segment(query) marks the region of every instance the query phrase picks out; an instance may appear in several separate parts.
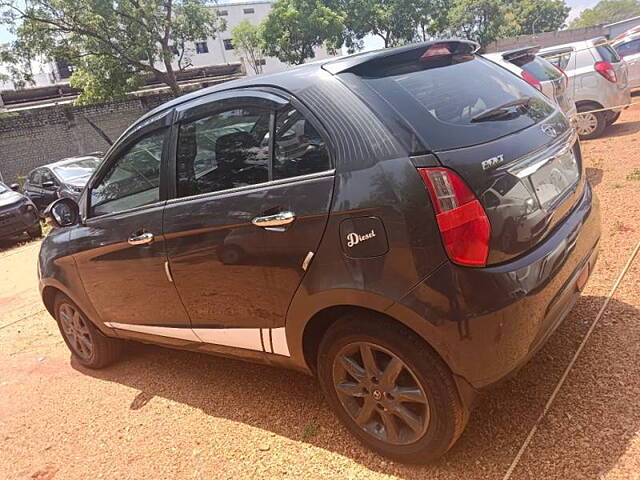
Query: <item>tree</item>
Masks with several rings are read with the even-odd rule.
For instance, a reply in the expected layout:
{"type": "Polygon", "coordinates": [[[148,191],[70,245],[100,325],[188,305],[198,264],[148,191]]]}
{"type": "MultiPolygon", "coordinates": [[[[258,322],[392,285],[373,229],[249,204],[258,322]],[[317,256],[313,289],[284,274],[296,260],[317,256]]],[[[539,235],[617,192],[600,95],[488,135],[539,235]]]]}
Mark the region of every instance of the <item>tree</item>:
{"type": "Polygon", "coordinates": [[[505,19],[505,24],[501,32],[505,36],[513,36],[539,33],[559,30],[565,26],[565,22],[569,14],[570,10],[564,0],[512,0],[506,4],[505,19]]]}
{"type": "Polygon", "coordinates": [[[372,34],[381,38],[384,42],[385,47],[400,45],[414,40],[417,34],[418,26],[418,11],[419,5],[428,5],[441,0],[331,0],[330,4],[335,10],[340,11],[345,19],[346,30],[345,35],[345,43],[350,51],[358,50],[362,45],[362,39],[368,34],[372,34]]]}
{"type": "Polygon", "coordinates": [[[613,23],[628,18],[640,15],[640,0],[601,0],[592,8],[583,10],[579,16],[570,24],[571,28],[580,28],[603,24],[613,23]]]}
{"type": "Polygon", "coordinates": [[[305,60],[315,57],[314,47],[324,45],[330,53],[334,53],[342,46],[344,26],[342,15],[328,7],[320,0],[276,0],[272,5],[271,11],[261,26],[261,36],[265,55],[273,56],[286,63],[293,64],[302,64],[305,60]]]}
{"type": "Polygon", "coordinates": [[[30,51],[49,59],[66,59],[74,68],[71,83],[85,90],[79,100],[83,102],[107,100],[142,85],[144,76],[155,76],[167,85],[175,96],[181,94],[175,73],[190,66],[189,51],[185,44],[212,36],[224,26],[207,0],[128,0],[123,2],[111,0],[0,0],[4,24],[9,23],[22,44],[29,45],[30,51]]]}
{"type": "Polygon", "coordinates": [[[263,53],[262,42],[260,34],[259,27],[252,24],[245,19],[232,29],[232,42],[235,49],[240,50],[249,63],[253,71],[258,74],[262,73],[262,66],[260,62],[263,58],[263,53]]]}
{"type": "Polygon", "coordinates": [[[499,0],[455,0],[454,4],[448,15],[449,25],[451,30],[479,43],[484,46],[500,37],[501,30],[505,24],[505,14],[504,3],[499,0]]]}
{"type": "Polygon", "coordinates": [[[21,41],[14,41],[0,46],[0,67],[3,67],[0,71],[0,82],[12,81],[16,87],[23,87],[29,84],[33,84],[33,77],[31,55],[30,51],[21,41]]]}
{"type": "Polygon", "coordinates": [[[416,19],[419,39],[425,41],[433,37],[440,36],[448,29],[449,25],[448,15],[452,5],[452,0],[421,0],[416,2],[416,19]]]}

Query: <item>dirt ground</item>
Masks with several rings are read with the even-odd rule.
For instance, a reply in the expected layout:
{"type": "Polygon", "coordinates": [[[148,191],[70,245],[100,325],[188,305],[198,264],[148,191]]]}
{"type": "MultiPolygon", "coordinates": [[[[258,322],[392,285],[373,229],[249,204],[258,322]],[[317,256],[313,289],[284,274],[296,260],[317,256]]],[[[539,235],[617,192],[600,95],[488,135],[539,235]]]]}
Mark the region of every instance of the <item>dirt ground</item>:
{"type": "MultiPolygon", "coordinates": [[[[425,467],[405,466],[388,461],[361,447],[336,420],[322,399],[315,381],[301,374],[214,357],[142,345],[129,346],[124,360],[102,371],[88,371],[72,361],[53,320],[41,305],[36,286],[37,241],[20,245],[5,241],[0,247],[0,479],[136,479],[299,478],[502,479],[640,237],[640,105],[627,110],[603,138],[582,143],[588,175],[601,201],[603,233],[599,264],[581,300],[541,352],[512,379],[481,395],[464,435],[442,460],[425,467]]],[[[637,256],[511,478],[516,479],[640,479],[640,260],[637,256]]]]}

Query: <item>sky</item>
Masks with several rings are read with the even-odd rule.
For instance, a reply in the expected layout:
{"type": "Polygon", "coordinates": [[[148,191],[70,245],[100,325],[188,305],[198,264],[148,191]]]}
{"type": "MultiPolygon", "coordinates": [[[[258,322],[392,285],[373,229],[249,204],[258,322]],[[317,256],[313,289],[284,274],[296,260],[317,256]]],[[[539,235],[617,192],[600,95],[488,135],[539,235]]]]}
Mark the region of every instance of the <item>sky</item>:
{"type": "MultiPolygon", "coordinates": [[[[580,11],[586,8],[590,8],[596,4],[598,0],[565,0],[568,5],[572,8],[569,17],[569,21],[579,15],[580,11]]],[[[12,36],[5,27],[0,25],[0,44],[12,40],[12,36]]],[[[230,3],[228,2],[219,2],[222,3],[230,3]]]]}

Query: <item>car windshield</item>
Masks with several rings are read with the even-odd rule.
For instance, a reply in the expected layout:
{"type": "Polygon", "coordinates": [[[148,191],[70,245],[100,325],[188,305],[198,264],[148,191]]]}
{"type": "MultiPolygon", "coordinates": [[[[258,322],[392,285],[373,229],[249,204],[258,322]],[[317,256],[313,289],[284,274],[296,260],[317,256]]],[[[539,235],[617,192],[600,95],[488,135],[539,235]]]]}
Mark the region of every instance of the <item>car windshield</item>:
{"type": "Polygon", "coordinates": [[[559,70],[546,60],[535,55],[525,55],[512,59],[511,62],[512,63],[534,76],[537,80],[544,81],[559,79],[562,75],[559,70]]]}
{"type": "Polygon", "coordinates": [[[602,44],[596,45],[596,49],[600,55],[603,61],[611,63],[616,63],[621,61],[619,56],[613,48],[607,44],[602,44]]]}
{"type": "Polygon", "coordinates": [[[480,57],[475,56],[458,63],[454,62],[435,68],[418,64],[387,68],[383,66],[373,71],[363,71],[359,77],[395,108],[413,128],[426,144],[436,151],[463,147],[487,142],[532,126],[552,114],[556,110],[541,93],[524,81],[494,63],[480,57]],[[473,120],[483,112],[516,102],[529,97],[526,107],[513,109],[509,114],[497,116],[492,121],[478,122],[473,120]]]}
{"type": "Polygon", "coordinates": [[[53,170],[59,178],[66,182],[70,182],[76,179],[89,176],[98,166],[100,162],[99,158],[88,157],[53,167],[53,170]]]}
{"type": "Polygon", "coordinates": [[[8,191],[8,189],[4,184],[0,183],[0,194],[6,193],[4,192],[8,191]]]}

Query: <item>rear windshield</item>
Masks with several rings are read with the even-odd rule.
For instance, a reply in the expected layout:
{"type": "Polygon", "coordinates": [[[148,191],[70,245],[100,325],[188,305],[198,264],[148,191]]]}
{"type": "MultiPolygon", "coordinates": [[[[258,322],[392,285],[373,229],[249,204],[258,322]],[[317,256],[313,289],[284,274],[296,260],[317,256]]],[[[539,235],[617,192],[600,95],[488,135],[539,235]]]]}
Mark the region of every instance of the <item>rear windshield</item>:
{"type": "Polygon", "coordinates": [[[511,134],[540,122],[554,112],[555,108],[541,93],[527,83],[503,68],[478,56],[468,56],[463,61],[433,64],[418,61],[397,65],[378,64],[373,68],[364,68],[354,73],[383,99],[409,124],[424,143],[434,152],[484,143],[511,134]],[[514,115],[503,115],[494,119],[478,122],[476,117],[489,110],[526,97],[531,98],[527,107],[513,109],[514,115]]]}
{"type": "Polygon", "coordinates": [[[620,58],[615,50],[610,46],[606,44],[601,44],[596,46],[596,49],[603,61],[611,63],[615,63],[620,62],[620,58]]]}
{"type": "Polygon", "coordinates": [[[512,63],[526,71],[540,81],[545,81],[554,80],[560,78],[562,75],[559,70],[547,61],[546,60],[535,55],[527,55],[515,58],[509,61],[512,63]]]}

